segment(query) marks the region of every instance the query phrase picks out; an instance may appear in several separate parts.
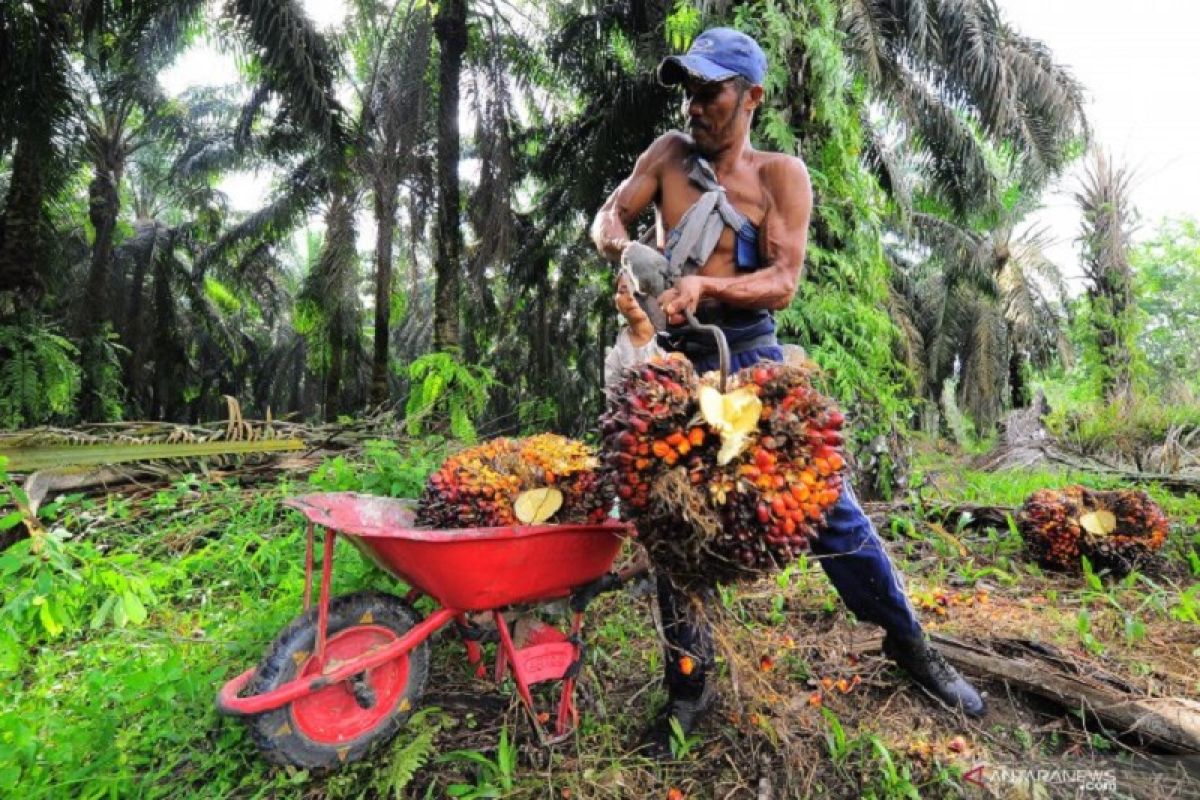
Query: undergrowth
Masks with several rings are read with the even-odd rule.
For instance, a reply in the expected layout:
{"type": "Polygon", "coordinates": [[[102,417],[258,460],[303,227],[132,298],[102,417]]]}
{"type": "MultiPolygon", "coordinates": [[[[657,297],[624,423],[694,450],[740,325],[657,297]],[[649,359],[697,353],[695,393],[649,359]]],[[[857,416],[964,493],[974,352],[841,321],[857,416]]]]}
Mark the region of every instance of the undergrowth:
{"type": "MultiPolygon", "coordinates": [[[[881,717],[875,710],[905,693],[899,677],[877,673],[845,697],[821,681],[857,676],[840,651],[823,650],[824,637],[847,635],[856,629],[814,562],[805,558],[764,585],[728,588],[720,598],[750,648],[774,647],[769,674],[786,691],[780,709],[728,707],[701,732],[680,742],[679,765],[657,768],[629,753],[630,743],[662,697],[656,679],[662,668],[647,601],[621,593],[602,596],[590,610],[580,732],[567,745],[548,751],[530,745],[527,724],[511,705],[488,711],[427,703],[386,750],[326,777],[266,765],[240,722],[218,717],[213,702],[217,687],[259,660],[273,638],[299,612],[303,590],[304,523],[281,500],[307,491],[348,490],[413,497],[446,451],[446,441],[370,444],[361,460],[331,458],[308,480],[288,479],[252,487],[191,474],[162,489],[139,489],[103,497],[64,495],[38,510],[34,537],[22,537],[0,554],[0,575],[5,587],[0,614],[0,795],[27,798],[98,797],[591,797],[664,796],[671,787],[692,798],[710,797],[717,783],[753,788],[761,757],[770,760],[773,724],[796,723],[810,756],[798,767],[812,797],[956,797],[966,763],[947,742],[962,729],[949,715],[931,724],[903,709],[881,717]],[[810,635],[809,645],[781,644],[810,635]]],[[[1154,668],[1144,648],[1165,630],[1200,645],[1200,540],[1196,534],[1200,499],[1152,492],[1173,516],[1171,555],[1192,577],[1172,583],[1137,576],[1117,585],[1096,576],[1073,582],[1042,574],[1024,560],[1012,530],[932,530],[917,517],[897,516],[886,534],[921,614],[937,624],[946,618],[929,610],[943,603],[952,620],[971,598],[1038,595],[1046,637],[1097,655],[1123,657],[1133,670],[1154,668]]],[[[1017,505],[1032,489],[1078,482],[1105,488],[1112,482],[1094,476],[1056,473],[975,473],[955,468],[952,458],[924,456],[922,500],[1017,505]]],[[[335,556],[335,594],[370,589],[402,594],[404,588],[372,567],[350,547],[340,543],[335,556]]],[[[461,663],[461,650],[444,639],[433,647],[435,683],[487,691],[461,663]]],[[[1032,742],[1047,752],[1059,752],[1076,740],[1049,738],[1007,717],[989,722],[1003,732],[969,734],[984,748],[990,737],[1032,742]]],[[[18,487],[0,474],[0,526],[10,533],[29,523],[18,487]]],[[[719,678],[726,691],[733,677],[726,663],[719,678]]]]}

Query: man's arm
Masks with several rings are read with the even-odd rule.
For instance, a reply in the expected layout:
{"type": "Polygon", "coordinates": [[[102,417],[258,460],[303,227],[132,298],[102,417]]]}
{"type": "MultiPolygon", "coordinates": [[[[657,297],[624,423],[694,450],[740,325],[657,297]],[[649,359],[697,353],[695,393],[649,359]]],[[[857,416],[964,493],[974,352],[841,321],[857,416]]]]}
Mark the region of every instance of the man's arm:
{"type": "Polygon", "coordinates": [[[630,240],[627,228],[658,195],[664,166],[677,151],[683,135],[678,132],[670,132],[658,138],[638,159],[631,175],[619,185],[598,212],[591,227],[591,237],[597,248],[604,257],[614,261],[620,258],[623,248],[630,240]]]}
{"type": "Polygon", "coordinates": [[[767,211],[760,229],[760,246],[766,266],[752,273],[730,277],[694,275],[682,278],[673,289],[669,289],[659,298],[671,324],[683,324],[685,308],[694,312],[701,298],[713,298],[735,307],[780,310],[786,308],[793,298],[802,273],[812,206],[811,182],[803,162],[794,158],[779,158],[764,167],[762,173],[768,200],[767,211]]]}

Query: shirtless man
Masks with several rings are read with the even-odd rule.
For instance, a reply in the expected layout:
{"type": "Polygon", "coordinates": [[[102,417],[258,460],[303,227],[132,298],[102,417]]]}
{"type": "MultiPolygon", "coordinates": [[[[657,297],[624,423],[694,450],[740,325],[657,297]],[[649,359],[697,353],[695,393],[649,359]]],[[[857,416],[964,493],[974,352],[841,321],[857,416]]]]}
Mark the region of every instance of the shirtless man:
{"type": "MultiPolygon", "coordinates": [[[[727,331],[733,371],[765,359],[781,359],[772,312],[789,306],[802,273],[812,201],[811,183],[804,163],[796,157],[754,150],[748,138],[753,115],[762,100],[766,57],[752,38],[725,27],[701,33],[686,55],[665,58],[657,73],[663,85],[682,85],[687,133],[674,131],[661,136],[640,156],[630,177],[623,181],[600,210],[591,229],[600,253],[613,260],[668,258],[683,267],[684,277],[656,299],[671,325],[658,335],[621,280],[616,303],[630,323],[623,346],[638,359],[660,349],[684,351],[700,371],[716,368],[716,350],[683,327],[685,309],[727,331]],[[627,227],[653,202],[661,257],[651,248],[630,240],[627,227]]],[[[859,618],[885,628],[884,651],[932,697],[973,717],[985,712],[984,700],[928,643],[880,539],[847,483],[812,548],[843,601],[859,618]]],[[[715,697],[708,677],[714,666],[711,632],[666,575],[658,576],[658,597],[665,637],[667,703],[642,740],[654,756],[668,757],[672,717],[688,732],[715,697]],[[679,659],[690,655],[693,668],[685,675],[679,659]]]]}

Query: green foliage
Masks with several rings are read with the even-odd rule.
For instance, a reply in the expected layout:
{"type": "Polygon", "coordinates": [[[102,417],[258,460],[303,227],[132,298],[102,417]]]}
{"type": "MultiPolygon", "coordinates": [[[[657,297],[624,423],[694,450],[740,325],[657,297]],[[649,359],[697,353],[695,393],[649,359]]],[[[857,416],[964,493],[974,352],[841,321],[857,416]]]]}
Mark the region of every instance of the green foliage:
{"type": "Polygon", "coordinates": [[[37,425],[70,415],[73,411],[80,387],[80,370],[75,361],[79,353],[74,346],[51,327],[39,321],[28,320],[22,324],[0,325],[0,428],[17,428],[37,425]]]}
{"type": "Polygon", "coordinates": [[[1136,246],[1131,255],[1131,263],[1135,271],[1135,291],[1142,320],[1137,340],[1149,366],[1153,389],[1167,390],[1176,384],[1184,384],[1200,392],[1200,350],[1195,343],[1200,340],[1200,222],[1192,218],[1164,221],[1152,237],[1136,246]]]}
{"type": "MultiPolygon", "coordinates": [[[[1200,397],[1183,402],[1177,396],[1173,404],[1164,396],[1140,395],[1127,408],[1096,399],[1079,402],[1064,399],[1057,406],[1051,398],[1052,412],[1046,419],[1047,429],[1069,442],[1075,448],[1086,453],[1113,452],[1130,456],[1143,453],[1150,447],[1162,444],[1169,431],[1177,428],[1192,429],[1200,427],[1200,397]]],[[[1069,392],[1053,392],[1065,398],[1070,396],[1069,392]]]]}
{"type": "Polygon", "coordinates": [[[700,34],[702,27],[702,17],[698,9],[689,0],[677,0],[672,11],[665,20],[664,31],[667,43],[673,51],[682,51],[687,49],[696,35],[700,34]]]}
{"type": "Polygon", "coordinates": [[[0,463],[0,507],[16,509],[0,517],[0,533],[23,523],[28,534],[0,553],[0,579],[7,586],[0,612],[0,676],[18,673],[28,646],[59,637],[75,637],[86,627],[94,630],[109,625],[119,628],[142,625],[157,598],[151,580],[141,573],[134,557],[118,555],[105,558],[92,542],[73,541],[67,529],[55,522],[61,504],[51,504],[34,514],[22,489],[9,481],[0,463]]]}
{"type": "Polygon", "coordinates": [[[499,798],[506,797],[513,787],[517,758],[517,749],[515,743],[509,741],[506,727],[501,729],[495,757],[491,758],[475,750],[457,750],[448,752],[440,756],[439,761],[464,762],[478,769],[475,784],[461,783],[451,783],[446,790],[447,796],[469,800],[476,800],[480,798],[499,798]]]}
{"type": "Polygon", "coordinates": [[[427,476],[445,460],[445,443],[438,436],[405,442],[403,451],[395,441],[369,441],[365,444],[362,463],[354,463],[341,456],[326,460],[309,479],[310,484],[321,491],[354,491],[380,496],[412,498],[419,497],[424,488],[427,476]]]}
{"type": "Polygon", "coordinates": [[[971,446],[975,439],[975,428],[971,419],[959,409],[957,402],[957,379],[950,379],[944,383],[941,395],[941,408],[945,423],[957,445],[961,448],[966,448],[971,446]]]}
{"type": "Polygon", "coordinates": [[[811,269],[790,307],[778,315],[781,333],[805,347],[811,357],[827,371],[826,385],[855,416],[854,435],[860,446],[904,424],[911,409],[906,394],[908,379],[892,353],[898,334],[886,311],[889,269],[882,252],[884,198],[875,180],[865,168],[860,157],[864,135],[861,123],[866,104],[865,91],[851,79],[838,24],[838,5],[830,0],[790,2],[739,5],[734,15],[734,26],[768,43],[768,72],[763,84],[767,95],[757,121],[754,138],[768,148],[796,154],[801,138],[815,196],[814,231],[821,231],[810,238],[807,262],[811,269]],[[803,86],[794,86],[795,64],[804,63],[803,86]],[[806,97],[808,119],[797,118],[799,97],[806,97]]]}
{"type": "Polygon", "coordinates": [[[697,734],[689,734],[685,732],[682,726],[675,717],[671,717],[669,721],[671,732],[669,744],[672,755],[675,760],[684,760],[704,739],[697,734]]]}
{"type": "Polygon", "coordinates": [[[436,719],[439,710],[434,707],[420,708],[406,721],[405,730],[395,741],[386,766],[380,770],[375,782],[375,787],[385,797],[392,797],[398,800],[406,796],[404,791],[412,781],[418,772],[429,760],[434,751],[434,738],[441,728],[436,719]]]}
{"type": "Polygon", "coordinates": [[[834,766],[844,772],[856,771],[861,792],[860,797],[881,800],[896,798],[908,798],[918,800],[921,796],[908,765],[894,756],[882,739],[869,731],[861,732],[853,738],[849,737],[837,715],[830,709],[822,707],[821,712],[825,722],[825,736],[827,749],[834,766]]]}
{"type": "Polygon", "coordinates": [[[101,333],[89,341],[85,340],[80,349],[80,359],[93,359],[95,363],[91,366],[94,384],[92,390],[95,394],[94,407],[98,409],[98,420],[108,422],[119,421],[124,417],[125,411],[124,400],[125,392],[122,378],[121,355],[129,351],[120,344],[119,336],[109,323],[105,323],[101,333]]]}
{"type": "Polygon", "coordinates": [[[448,429],[450,435],[465,442],[474,442],[476,438],[475,421],[486,407],[489,389],[496,383],[493,373],[484,366],[463,363],[455,354],[444,352],[435,352],[421,357],[409,365],[407,371],[412,386],[406,407],[408,432],[415,436],[426,430],[448,429]]]}
{"type": "MultiPolygon", "coordinates": [[[[123,498],[65,497],[40,509],[40,518],[57,541],[39,544],[48,558],[32,555],[17,544],[3,552],[6,587],[0,627],[5,633],[5,691],[0,699],[0,795],[31,798],[288,796],[307,775],[271,770],[255,754],[243,724],[216,716],[212,694],[220,684],[260,658],[268,642],[299,612],[303,590],[303,520],[279,504],[294,491],[288,484],[255,488],[252,492],[190,478],[160,491],[151,501],[136,507],[123,498]],[[51,606],[62,631],[53,636],[39,617],[41,604],[51,606]],[[115,595],[109,614],[99,622],[97,612],[115,595]],[[9,657],[14,635],[17,639],[18,659],[9,657]],[[118,625],[121,607],[126,615],[124,627],[118,625]]],[[[346,545],[339,544],[333,592],[398,588],[346,545]]],[[[375,776],[348,771],[351,786],[330,780],[326,797],[357,798],[375,776]]],[[[414,744],[409,763],[420,759],[419,744],[414,744]]]]}
{"type": "Polygon", "coordinates": [[[225,313],[235,313],[242,309],[242,302],[230,288],[213,276],[209,275],[204,278],[204,290],[207,297],[225,313]]]}

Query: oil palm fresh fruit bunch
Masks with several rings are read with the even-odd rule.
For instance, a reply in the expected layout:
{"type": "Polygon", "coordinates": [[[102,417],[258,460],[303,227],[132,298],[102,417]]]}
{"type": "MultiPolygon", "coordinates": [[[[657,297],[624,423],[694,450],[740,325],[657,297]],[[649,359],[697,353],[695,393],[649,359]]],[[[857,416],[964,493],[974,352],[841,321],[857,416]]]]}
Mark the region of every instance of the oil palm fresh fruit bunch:
{"type": "Polygon", "coordinates": [[[1070,486],[1060,490],[1039,490],[1029,497],[1018,513],[1017,523],[1029,551],[1044,567],[1078,572],[1081,568],[1080,556],[1086,556],[1096,570],[1106,569],[1117,575],[1123,575],[1149,561],[1165,542],[1169,527],[1167,516],[1144,492],[1132,490],[1099,491],[1080,486],[1070,486]]]}
{"type": "Polygon", "coordinates": [[[668,356],[629,370],[612,394],[602,425],[602,456],[616,486],[623,518],[635,520],[639,535],[657,565],[679,582],[708,584],[766,573],[790,563],[805,547],[840,494],[844,462],[841,433],[844,418],[831,401],[812,387],[812,367],[769,363],[748,368],[731,377],[726,392],[718,390],[714,374],[699,379],[687,360],[668,356]]]}
{"type": "Polygon", "coordinates": [[[612,490],[597,469],[599,463],[593,451],[582,443],[552,433],[518,439],[498,438],[453,454],[429,478],[417,508],[417,523],[422,526],[443,529],[502,526],[548,522],[599,523],[609,515],[612,505],[612,490]]]}
{"type": "Polygon", "coordinates": [[[691,453],[705,445],[705,432],[699,426],[688,424],[697,411],[696,400],[697,376],[689,361],[681,356],[672,355],[653,359],[629,370],[621,384],[609,394],[607,409],[601,420],[602,447],[601,456],[622,508],[631,513],[647,507],[653,482],[668,470],[682,463],[692,463],[691,453]]]}

